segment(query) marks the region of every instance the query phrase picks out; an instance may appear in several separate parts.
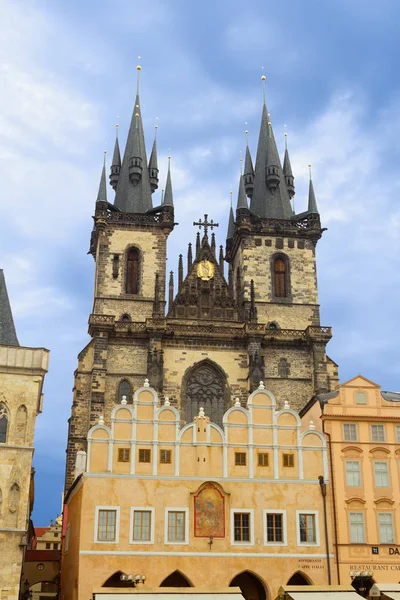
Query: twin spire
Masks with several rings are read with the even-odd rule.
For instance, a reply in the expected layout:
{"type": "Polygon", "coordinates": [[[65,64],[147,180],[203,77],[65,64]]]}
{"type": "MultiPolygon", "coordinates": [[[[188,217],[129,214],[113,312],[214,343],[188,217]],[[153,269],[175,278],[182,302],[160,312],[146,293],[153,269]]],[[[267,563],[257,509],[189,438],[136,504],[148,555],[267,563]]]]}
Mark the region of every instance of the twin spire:
{"type": "MultiPolygon", "coordinates": [[[[111,185],[115,192],[114,206],[122,212],[133,213],[145,213],[153,208],[152,195],[158,188],[159,178],[159,173],[157,155],[157,140],[155,135],[149,162],[147,158],[139,94],[139,77],[141,68],[138,64],[137,69],[138,75],[137,90],[134,108],[122,161],[119,145],[118,134],[118,125],[109,179],[111,185]]],[[[170,166],[168,166],[168,173],[163,203],[173,207],[173,199],[170,166]]],[[[105,183],[105,167],[103,167],[97,201],[107,201],[105,183]]]]}

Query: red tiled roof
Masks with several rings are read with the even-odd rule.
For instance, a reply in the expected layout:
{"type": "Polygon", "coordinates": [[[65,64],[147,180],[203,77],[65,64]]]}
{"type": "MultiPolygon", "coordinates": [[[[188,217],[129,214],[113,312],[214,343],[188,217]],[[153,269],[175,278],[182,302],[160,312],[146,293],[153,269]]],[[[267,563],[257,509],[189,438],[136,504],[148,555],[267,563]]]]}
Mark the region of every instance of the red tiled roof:
{"type": "Polygon", "coordinates": [[[44,535],[44,534],[50,530],[50,527],[35,527],[35,533],[37,538],[38,538],[44,535]]]}
{"type": "Polygon", "coordinates": [[[27,550],[25,554],[25,562],[32,562],[37,561],[41,562],[52,561],[59,561],[61,557],[61,550],[27,550]]]}

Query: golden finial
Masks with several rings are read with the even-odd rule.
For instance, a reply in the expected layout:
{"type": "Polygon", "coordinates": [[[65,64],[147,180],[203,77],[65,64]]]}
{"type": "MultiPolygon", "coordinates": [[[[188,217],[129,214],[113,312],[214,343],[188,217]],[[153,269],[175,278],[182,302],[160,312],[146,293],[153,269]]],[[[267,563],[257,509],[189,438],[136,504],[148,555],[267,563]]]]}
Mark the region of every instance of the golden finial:
{"type": "Polygon", "coordinates": [[[285,139],[285,149],[287,150],[288,147],[287,142],[287,137],[288,135],[285,131],[284,135],[285,139]]]}
{"type": "Polygon", "coordinates": [[[118,131],[119,125],[120,124],[116,123],[116,137],[118,140],[118,131]]]}
{"type": "MultiPolygon", "coordinates": [[[[137,96],[139,93],[140,75],[141,68],[140,64],[139,66],[138,64],[136,68],[137,72],[137,96]]],[[[137,58],[140,59],[140,56],[137,58]]]]}
{"type": "Polygon", "coordinates": [[[309,170],[309,174],[310,180],[311,182],[312,176],[312,169],[311,171],[312,165],[310,164],[308,164],[309,170]]]}
{"type": "Polygon", "coordinates": [[[168,171],[170,169],[171,157],[169,154],[168,159],[168,171]]]}
{"type": "Polygon", "coordinates": [[[139,118],[139,113],[135,113],[135,117],[138,118],[139,118]]]}
{"type": "MultiPolygon", "coordinates": [[[[266,104],[266,100],[265,85],[266,77],[263,72],[262,76],[261,77],[263,92],[263,101],[264,105],[266,104]]],[[[264,71],[264,66],[262,66],[262,71],[264,71]]]]}

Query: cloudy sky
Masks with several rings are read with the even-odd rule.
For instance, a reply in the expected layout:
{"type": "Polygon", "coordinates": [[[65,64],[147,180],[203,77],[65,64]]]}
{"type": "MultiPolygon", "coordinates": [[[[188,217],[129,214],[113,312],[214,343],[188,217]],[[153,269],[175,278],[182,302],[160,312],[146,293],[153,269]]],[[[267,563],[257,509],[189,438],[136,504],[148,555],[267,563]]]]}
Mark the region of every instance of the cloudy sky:
{"type": "Polygon", "coordinates": [[[327,352],[340,366],[341,382],[360,372],[389,390],[400,390],[399,293],[400,90],[398,71],[400,6],[397,0],[280,0],[204,0],[195,3],[184,0],[102,0],[36,1],[0,0],[2,31],[0,41],[0,174],[1,178],[0,265],[5,271],[20,344],[51,349],[50,373],[46,376],[44,413],[37,419],[35,465],[36,473],[35,525],[44,525],[60,511],[67,429],[77,352],[87,343],[87,319],[91,310],[94,263],[87,253],[104,149],[112,153],[116,122],[120,123],[120,140],[125,140],[135,94],[137,55],[141,55],[141,103],[149,152],[156,122],[162,182],[166,175],[166,156],[172,154],[172,178],[178,226],[170,237],[167,269],[176,269],[178,255],[195,236],[191,223],[205,212],[221,223],[216,241],[224,243],[231,188],[236,199],[240,159],[248,128],[250,147],[254,156],[261,112],[261,66],[267,77],[267,100],[276,137],[283,149],[283,133],[287,130],[296,185],[295,209],[298,213],[306,207],[307,163],[312,162],[314,183],[323,225],[329,229],[316,247],[322,324],[332,326],[334,335],[327,352]]]}

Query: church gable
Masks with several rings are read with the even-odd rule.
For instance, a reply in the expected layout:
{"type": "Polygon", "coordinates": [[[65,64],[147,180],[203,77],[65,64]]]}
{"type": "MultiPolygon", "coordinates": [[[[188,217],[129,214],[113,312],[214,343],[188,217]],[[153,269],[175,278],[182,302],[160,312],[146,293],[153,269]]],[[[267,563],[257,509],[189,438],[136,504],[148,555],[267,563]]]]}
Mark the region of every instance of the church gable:
{"type": "Polygon", "coordinates": [[[191,266],[187,275],[180,286],[177,294],[169,310],[169,317],[184,319],[195,319],[237,321],[238,315],[233,294],[224,277],[223,267],[218,264],[214,251],[209,244],[208,237],[204,236],[202,243],[191,266]]]}

